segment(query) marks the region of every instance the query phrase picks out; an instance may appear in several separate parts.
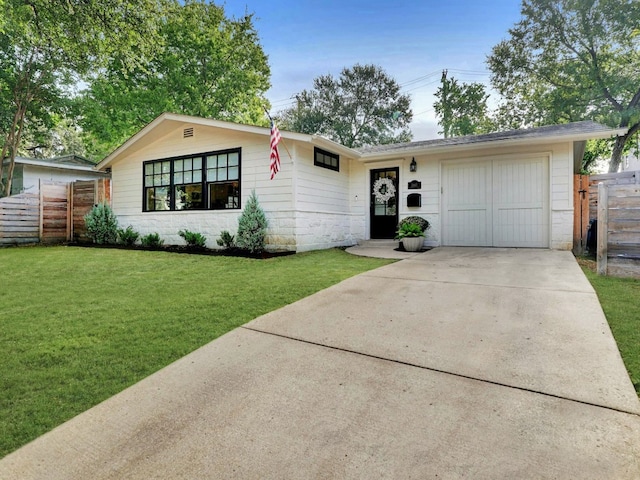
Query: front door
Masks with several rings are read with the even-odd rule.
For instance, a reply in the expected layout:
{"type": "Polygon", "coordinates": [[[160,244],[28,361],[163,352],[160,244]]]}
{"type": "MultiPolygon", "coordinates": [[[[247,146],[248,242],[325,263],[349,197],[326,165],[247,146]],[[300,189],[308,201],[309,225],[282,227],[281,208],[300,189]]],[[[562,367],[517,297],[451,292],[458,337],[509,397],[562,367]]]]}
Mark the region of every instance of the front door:
{"type": "Polygon", "coordinates": [[[370,236],[373,239],[391,239],[395,237],[398,221],[398,182],[399,168],[389,168],[385,169],[377,169],[371,171],[370,184],[371,197],[370,202],[371,207],[370,212],[371,225],[370,236]]]}

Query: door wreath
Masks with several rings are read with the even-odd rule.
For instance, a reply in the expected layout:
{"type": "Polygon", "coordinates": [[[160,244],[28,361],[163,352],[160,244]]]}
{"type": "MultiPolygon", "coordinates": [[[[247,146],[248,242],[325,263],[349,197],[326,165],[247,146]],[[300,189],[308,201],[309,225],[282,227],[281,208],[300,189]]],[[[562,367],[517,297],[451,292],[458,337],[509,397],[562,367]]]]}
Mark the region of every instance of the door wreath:
{"type": "Polygon", "coordinates": [[[373,188],[373,193],[376,200],[381,203],[384,203],[391,199],[395,197],[396,189],[392,179],[387,177],[382,178],[378,178],[374,183],[373,188]]]}

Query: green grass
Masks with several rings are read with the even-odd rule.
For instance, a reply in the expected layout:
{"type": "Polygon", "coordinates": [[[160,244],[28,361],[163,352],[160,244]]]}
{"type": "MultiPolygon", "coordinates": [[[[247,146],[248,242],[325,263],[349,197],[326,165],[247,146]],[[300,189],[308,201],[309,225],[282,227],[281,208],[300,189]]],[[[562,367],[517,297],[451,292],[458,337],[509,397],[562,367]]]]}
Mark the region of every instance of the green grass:
{"type": "Polygon", "coordinates": [[[578,259],[585,274],[595,289],[627,369],[636,390],[640,396],[640,280],[602,276],[595,274],[595,262],[582,259],[578,259]]]}
{"type": "Polygon", "coordinates": [[[63,247],[0,248],[0,262],[3,277],[0,293],[0,457],[221,335],[258,316],[293,302],[356,274],[391,262],[386,260],[353,256],[340,250],[325,250],[263,260],[157,252],[63,247]]]}

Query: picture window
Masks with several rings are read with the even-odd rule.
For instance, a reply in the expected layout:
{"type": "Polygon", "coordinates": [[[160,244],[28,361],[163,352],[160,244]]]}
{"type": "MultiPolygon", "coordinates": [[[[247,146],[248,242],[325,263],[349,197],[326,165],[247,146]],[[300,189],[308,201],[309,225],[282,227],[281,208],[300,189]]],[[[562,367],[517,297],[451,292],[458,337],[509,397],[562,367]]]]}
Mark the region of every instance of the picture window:
{"type": "Polygon", "coordinates": [[[143,164],[143,211],[163,211],[236,209],[240,209],[240,183],[241,149],[235,149],[183,157],[149,161],[143,164]]]}

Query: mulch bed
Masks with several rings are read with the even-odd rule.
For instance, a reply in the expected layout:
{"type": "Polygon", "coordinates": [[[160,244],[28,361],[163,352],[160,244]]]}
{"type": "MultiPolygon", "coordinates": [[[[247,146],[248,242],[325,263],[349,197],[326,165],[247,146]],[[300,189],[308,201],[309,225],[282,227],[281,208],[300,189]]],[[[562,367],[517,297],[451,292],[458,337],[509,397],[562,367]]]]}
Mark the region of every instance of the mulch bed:
{"type": "Polygon", "coordinates": [[[138,245],[129,246],[118,244],[101,245],[92,243],[75,242],[65,244],[69,246],[92,248],[118,249],[127,250],[160,251],[175,253],[198,255],[240,257],[258,259],[266,259],[291,255],[297,253],[292,251],[285,251],[275,252],[265,251],[258,253],[252,253],[238,248],[222,249],[212,249],[204,247],[193,247],[177,245],[165,245],[157,247],[149,247],[138,245]]]}

